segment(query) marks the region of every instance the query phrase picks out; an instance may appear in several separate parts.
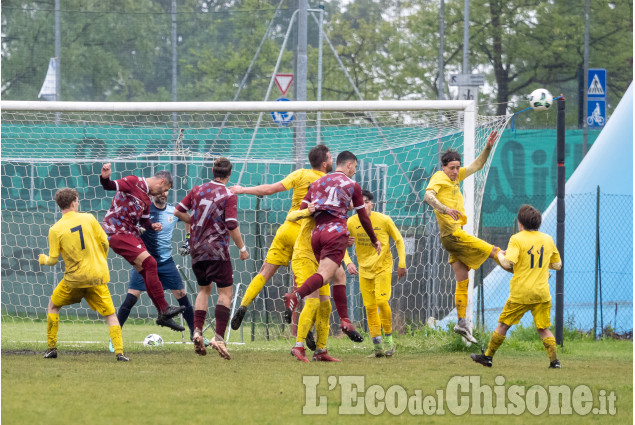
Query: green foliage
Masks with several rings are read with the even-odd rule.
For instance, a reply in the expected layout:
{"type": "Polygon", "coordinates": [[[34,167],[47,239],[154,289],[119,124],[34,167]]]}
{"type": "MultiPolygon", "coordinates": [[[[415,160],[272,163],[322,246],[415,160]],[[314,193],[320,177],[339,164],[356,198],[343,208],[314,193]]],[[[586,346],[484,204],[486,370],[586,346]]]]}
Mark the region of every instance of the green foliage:
{"type": "MultiPolygon", "coordinates": [[[[555,95],[563,93],[568,101],[568,124],[577,124],[578,76],[583,65],[584,1],[473,0],[470,4],[469,71],[483,73],[493,89],[480,96],[481,112],[502,114],[526,108],[525,96],[537,87],[546,87],[555,95]]],[[[172,101],[172,26],[171,1],[123,0],[108,2],[65,0],[61,13],[62,73],[62,99],[80,101],[172,101]]],[[[439,42],[439,1],[405,0],[351,1],[333,0],[325,4],[325,31],[364,99],[437,98],[439,42]]],[[[178,66],[177,91],[179,101],[216,101],[233,99],[272,18],[274,22],[238,100],[263,100],[295,5],[294,1],[287,4],[273,18],[277,1],[246,0],[231,2],[179,0],[176,17],[178,66]]],[[[2,95],[5,99],[36,99],[47,69],[49,58],[54,56],[54,1],[31,2],[8,0],[3,2],[2,95]]],[[[610,113],[632,80],[633,4],[627,0],[591,1],[590,24],[590,67],[607,67],[609,92],[607,106],[610,113]]],[[[446,0],[444,14],[444,92],[448,96],[447,74],[462,72],[464,1],[446,0]]],[[[324,42],[322,99],[329,100],[357,99],[356,94],[328,46],[324,42]]],[[[308,19],[308,99],[317,98],[318,29],[312,14],[308,19]]],[[[297,27],[295,23],[278,72],[294,72],[294,55],[297,27]]],[[[525,114],[518,119],[550,126],[553,114],[525,114]]],[[[277,95],[274,87],[270,99],[277,95]]]]}

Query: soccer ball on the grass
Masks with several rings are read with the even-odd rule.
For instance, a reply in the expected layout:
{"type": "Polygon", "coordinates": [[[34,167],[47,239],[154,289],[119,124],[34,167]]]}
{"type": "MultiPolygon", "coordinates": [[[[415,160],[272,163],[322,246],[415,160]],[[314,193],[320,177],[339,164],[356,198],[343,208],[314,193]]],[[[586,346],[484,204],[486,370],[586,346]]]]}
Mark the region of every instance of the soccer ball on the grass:
{"type": "Polygon", "coordinates": [[[535,110],[539,111],[543,111],[547,110],[552,106],[553,102],[553,98],[550,92],[544,88],[540,88],[535,90],[530,94],[529,98],[530,106],[535,110]]]}
{"type": "Polygon", "coordinates": [[[154,347],[161,346],[163,345],[163,341],[162,337],[156,334],[148,334],[150,335],[146,336],[143,342],[143,345],[147,347],[154,347]]]}

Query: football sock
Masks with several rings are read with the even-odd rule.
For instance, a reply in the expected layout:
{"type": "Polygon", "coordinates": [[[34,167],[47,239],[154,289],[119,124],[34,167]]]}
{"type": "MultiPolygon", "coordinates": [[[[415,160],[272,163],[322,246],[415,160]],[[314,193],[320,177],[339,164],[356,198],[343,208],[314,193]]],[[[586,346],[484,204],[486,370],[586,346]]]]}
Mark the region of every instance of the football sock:
{"type": "Polygon", "coordinates": [[[299,317],[298,321],[298,325],[296,341],[297,343],[304,342],[309,331],[313,325],[316,319],[317,310],[319,309],[320,303],[319,298],[309,298],[305,300],[304,306],[299,317]]]}
{"type": "Polygon", "coordinates": [[[306,279],[300,288],[298,288],[297,293],[303,298],[307,296],[322,287],[324,283],[323,278],[320,274],[316,273],[306,279]]]}
{"type": "Polygon", "coordinates": [[[490,339],[487,350],[485,351],[485,355],[491,357],[493,357],[497,351],[504,341],[506,337],[494,331],[490,339]]]}
{"type": "Polygon", "coordinates": [[[57,336],[59,325],[59,314],[49,313],[47,315],[47,340],[48,348],[56,348],[57,336]]]}
{"type": "Polygon", "coordinates": [[[123,344],[122,337],[121,326],[109,326],[109,332],[112,343],[116,354],[123,354],[123,344]]]}
{"type": "Polygon", "coordinates": [[[202,330],[203,328],[206,316],[206,311],[204,310],[195,310],[194,313],[194,328],[202,330]]]}
{"type": "Polygon", "coordinates": [[[379,314],[378,312],[377,305],[373,304],[374,305],[369,305],[365,307],[367,316],[367,321],[370,334],[371,338],[373,338],[381,335],[381,326],[379,314]]]}
{"type": "Polygon", "coordinates": [[[458,318],[465,318],[466,314],[468,298],[468,287],[469,279],[467,279],[462,281],[458,281],[456,285],[455,296],[455,305],[457,310],[457,314],[458,318]]]}
{"type": "Polygon", "coordinates": [[[216,335],[224,340],[225,331],[230,317],[230,312],[229,308],[221,304],[217,304],[215,309],[216,331],[216,335]]]}
{"type": "Polygon", "coordinates": [[[380,336],[375,336],[377,337],[372,337],[372,341],[375,346],[383,344],[382,343],[382,337],[380,336]]]}
{"type": "Polygon", "coordinates": [[[348,310],[346,292],[346,285],[334,285],[332,289],[333,289],[333,299],[335,303],[338,314],[341,320],[345,319],[350,321],[348,315],[348,310]]]}
{"type": "Polygon", "coordinates": [[[190,330],[191,338],[193,333],[194,327],[194,317],[193,308],[187,295],[186,295],[181,298],[176,300],[180,306],[185,306],[185,309],[183,313],[183,317],[187,323],[190,330]]]}
{"type": "Polygon", "coordinates": [[[265,277],[258,273],[252,280],[248,286],[244,295],[241,301],[241,306],[248,307],[253,301],[263,288],[266,283],[265,277]]]}
{"type": "Polygon", "coordinates": [[[316,324],[316,331],[317,335],[316,346],[318,348],[324,349],[326,346],[330,329],[329,322],[332,309],[331,300],[327,299],[328,300],[320,301],[320,305],[318,310],[316,324]]]}
{"type": "Polygon", "coordinates": [[[556,342],[554,337],[549,337],[542,339],[543,344],[546,350],[548,355],[551,362],[557,360],[557,347],[556,342]]]}
{"type": "Polygon", "coordinates": [[[378,301],[377,304],[380,314],[381,324],[383,328],[385,334],[392,334],[392,314],[390,305],[388,301],[384,300],[385,301],[378,301]]]}
{"type": "Polygon", "coordinates": [[[128,317],[132,308],[136,303],[138,299],[136,296],[130,293],[127,293],[126,297],[120,307],[117,313],[117,317],[120,325],[122,328],[128,317]]]}
{"type": "Polygon", "coordinates": [[[392,334],[386,334],[384,338],[385,345],[389,348],[393,345],[393,339],[392,334]]]}
{"type": "Polygon", "coordinates": [[[147,293],[153,303],[157,309],[159,313],[161,313],[166,310],[169,306],[165,299],[163,288],[158,276],[157,269],[157,265],[156,261],[152,256],[148,256],[142,263],[143,271],[142,275],[144,278],[147,293]]]}

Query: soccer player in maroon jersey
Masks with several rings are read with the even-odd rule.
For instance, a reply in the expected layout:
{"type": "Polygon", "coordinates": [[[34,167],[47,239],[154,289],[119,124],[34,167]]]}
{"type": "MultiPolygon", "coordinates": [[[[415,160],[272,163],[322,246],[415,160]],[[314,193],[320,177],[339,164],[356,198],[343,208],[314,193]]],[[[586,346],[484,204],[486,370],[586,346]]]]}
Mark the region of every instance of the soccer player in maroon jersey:
{"type": "Polygon", "coordinates": [[[162,231],[161,223],[152,223],[149,218],[149,210],[151,203],[151,196],[159,195],[172,188],[172,177],[169,171],[159,171],[151,178],[142,178],[132,175],[114,181],[110,180],[111,170],[111,164],[107,163],[102,166],[100,182],[105,190],[116,191],[111,206],[102,222],[102,226],[108,236],[110,246],[115,252],[123,257],[140,273],[144,280],[148,294],[158,312],[157,324],[181,332],[184,328],[175,322],[172,318],[185,310],[184,306],[170,306],[165,299],[163,287],[158,277],[156,260],[149,254],[139,234],[138,225],[148,230],[162,231]]]}
{"type": "MultiPolygon", "coordinates": [[[[314,253],[319,262],[318,271],[307,279],[301,287],[284,296],[286,309],[284,318],[289,322],[293,310],[300,300],[320,288],[326,282],[333,277],[336,271],[341,265],[347,246],[349,234],[347,227],[347,217],[348,208],[351,201],[359,216],[362,226],[370,238],[371,242],[379,254],[381,250],[381,244],[377,239],[369,217],[366,211],[360,186],[352,178],[356,172],[357,162],[356,156],[348,151],[343,151],[338,156],[336,162],[336,171],[323,177],[312,183],[299,209],[306,209],[309,204],[313,204],[316,210],[313,214],[316,222],[316,226],[312,233],[311,242],[314,253]]],[[[364,340],[351,323],[348,314],[345,285],[333,285],[333,296],[340,319],[340,326],[343,332],[353,340],[360,342],[364,340]]]]}
{"type": "Polygon", "coordinates": [[[201,330],[205,321],[211,289],[211,283],[215,281],[218,291],[218,298],[215,310],[216,332],[210,344],[224,359],[230,359],[224,339],[226,329],[230,316],[230,304],[232,296],[233,270],[229,252],[229,241],[230,235],[240,252],[240,259],[244,261],[250,257],[243,242],[237,220],[237,197],[226,186],[231,174],[232,164],[227,158],[218,158],[213,165],[213,180],[193,188],[176,208],[174,215],[183,221],[191,224],[190,251],[192,266],[199,288],[198,294],[195,302],[193,339],[195,352],[200,355],[206,355],[206,350],[201,330]],[[193,211],[192,216],[188,214],[189,209],[193,211]]]}

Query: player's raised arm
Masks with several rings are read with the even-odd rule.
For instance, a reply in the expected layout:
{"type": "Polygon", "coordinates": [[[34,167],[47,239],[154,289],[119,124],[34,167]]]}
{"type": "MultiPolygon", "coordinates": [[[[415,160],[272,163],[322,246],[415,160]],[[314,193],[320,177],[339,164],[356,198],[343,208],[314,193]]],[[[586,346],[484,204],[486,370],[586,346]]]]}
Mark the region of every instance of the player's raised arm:
{"type": "Polygon", "coordinates": [[[229,189],[235,194],[246,194],[258,196],[265,196],[270,195],[288,190],[283,184],[282,182],[277,182],[272,184],[266,184],[250,187],[245,187],[238,185],[231,186],[229,189]]]}
{"type": "Polygon", "coordinates": [[[110,179],[111,173],[111,163],[107,163],[102,166],[100,177],[100,183],[105,190],[112,191],[118,191],[129,192],[136,183],[138,182],[138,178],[135,176],[130,176],[119,179],[114,181],[110,179]]]}
{"type": "Polygon", "coordinates": [[[492,150],[494,145],[497,138],[497,131],[492,131],[489,135],[487,139],[486,145],[481,153],[474,161],[474,162],[466,167],[466,177],[473,174],[478,171],[482,169],[486,162],[492,150]]]}

